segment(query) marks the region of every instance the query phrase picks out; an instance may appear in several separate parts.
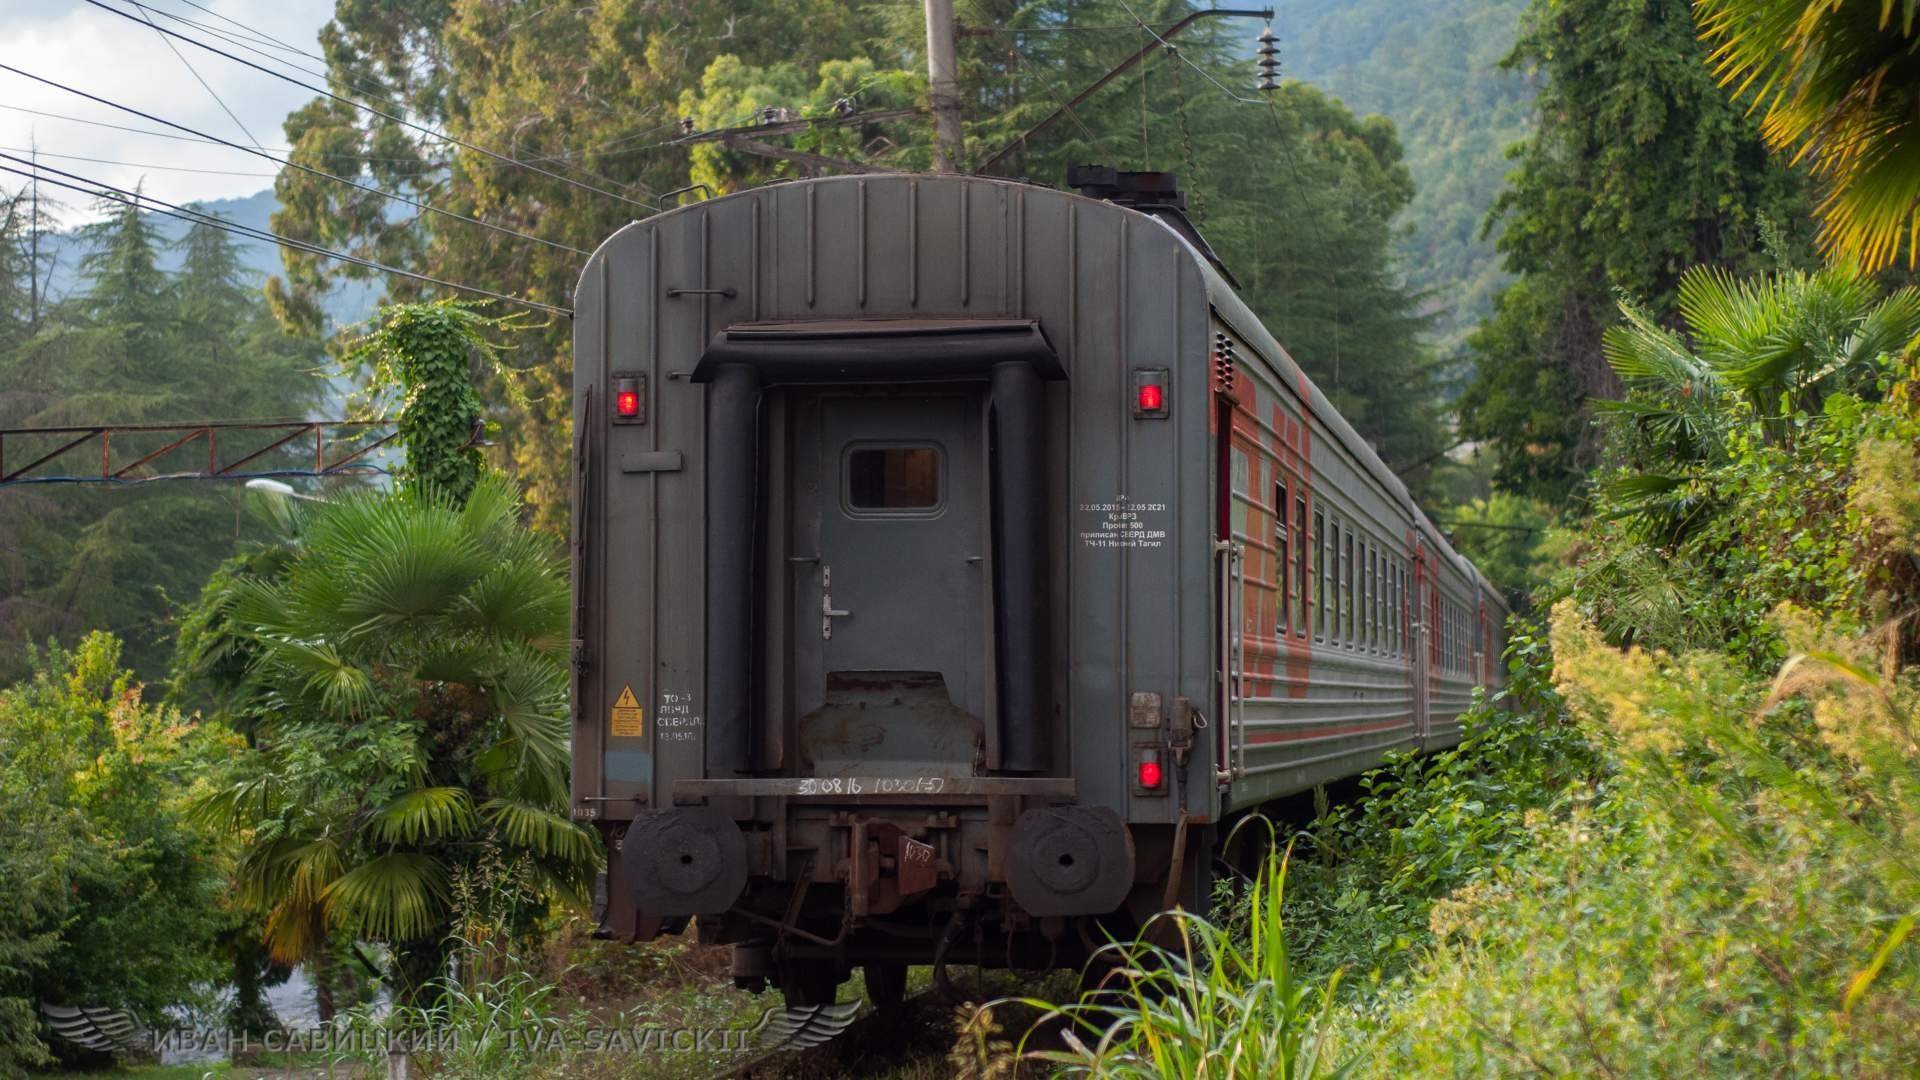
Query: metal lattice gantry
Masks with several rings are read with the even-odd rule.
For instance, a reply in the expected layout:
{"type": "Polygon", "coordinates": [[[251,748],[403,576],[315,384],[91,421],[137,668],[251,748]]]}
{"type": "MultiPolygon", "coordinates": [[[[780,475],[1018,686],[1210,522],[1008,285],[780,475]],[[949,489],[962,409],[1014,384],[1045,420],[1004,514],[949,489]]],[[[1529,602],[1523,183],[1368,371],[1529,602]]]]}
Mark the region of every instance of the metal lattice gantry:
{"type": "Polygon", "coordinates": [[[324,476],[381,470],[366,458],[395,440],[398,433],[395,419],[361,420],[227,421],[168,424],[102,424],[0,429],[0,487],[52,483],[139,483],[176,479],[245,479],[266,476],[324,476]]]}

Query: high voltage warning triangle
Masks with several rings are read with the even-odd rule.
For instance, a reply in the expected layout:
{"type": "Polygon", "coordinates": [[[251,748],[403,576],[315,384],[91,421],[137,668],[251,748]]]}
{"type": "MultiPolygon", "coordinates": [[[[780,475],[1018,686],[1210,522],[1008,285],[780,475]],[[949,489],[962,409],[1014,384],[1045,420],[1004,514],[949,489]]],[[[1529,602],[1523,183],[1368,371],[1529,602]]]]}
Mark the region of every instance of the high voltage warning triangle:
{"type": "Polygon", "coordinates": [[[630,685],[625,685],[610,710],[610,734],[616,737],[641,737],[645,736],[644,714],[630,685]]]}

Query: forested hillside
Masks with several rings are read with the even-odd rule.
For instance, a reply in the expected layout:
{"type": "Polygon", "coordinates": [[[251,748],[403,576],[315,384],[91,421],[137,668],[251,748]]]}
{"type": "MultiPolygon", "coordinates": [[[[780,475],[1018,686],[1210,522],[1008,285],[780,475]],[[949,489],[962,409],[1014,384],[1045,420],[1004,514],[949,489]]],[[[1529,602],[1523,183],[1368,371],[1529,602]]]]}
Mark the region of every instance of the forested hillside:
{"type": "Polygon", "coordinates": [[[1283,74],[1316,85],[1359,114],[1380,113],[1394,121],[1415,188],[1395,247],[1399,268],[1436,313],[1435,334],[1449,348],[1490,309],[1492,295],[1504,279],[1491,239],[1482,239],[1483,225],[1507,172],[1506,150],[1530,130],[1533,83],[1524,73],[1500,66],[1513,47],[1526,0],[1276,0],[1274,26],[1283,46],[1283,74]]]}
{"type": "MultiPolygon", "coordinates": [[[[29,199],[15,191],[0,197],[0,427],[174,423],[218,419],[305,418],[332,395],[318,347],[289,337],[272,321],[258,293],[259,275],[243,266],[241,250],[226,233],[204,225],[163,235],[154,216],[106,204],[103,216],[59,245],[71,265],[69,290],[37,304],[23,284],[30,265],[29,199]]],[[[53,641],[76,642],[93,629],[111,630],[127,644],[122,659],[150,681],[163,676],[172,646],[172,605],[196,596],[214,567],[253,526],[241,514],[234,486],[187,482],[144,484],[16,485],[0,493],[0,682],[18,678],[30,668],[29,651],[53,641]]],[[[12,461],[22,465],[66,439],[27,435],[7,442],[12,461]]],[[[166,436],[151,434],[123,438],[116,461],[128,461],[161,445],[166,436]]]]}

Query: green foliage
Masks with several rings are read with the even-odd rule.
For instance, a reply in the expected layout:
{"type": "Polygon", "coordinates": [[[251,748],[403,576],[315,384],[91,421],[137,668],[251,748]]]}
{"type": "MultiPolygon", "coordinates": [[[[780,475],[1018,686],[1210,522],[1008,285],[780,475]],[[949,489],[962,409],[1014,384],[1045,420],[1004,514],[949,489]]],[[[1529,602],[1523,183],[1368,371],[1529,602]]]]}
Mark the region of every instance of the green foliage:
{"type": "Polygon", "coordinates": [[[227,624],[245,637],[249,665],[239,706],[257,745],[236,761],[226,786],[203,803],[206,813],[243,832],[247,846],[237,872],[243,897],[267,916],[267,938],[277,958],[291,962],[317,954],[335,930],[398,947],[402,991],[415,994],[437,975],[443,941],[465,915],[461,882],[497,860],[514,868],[489,902],[505,903],[504,924],[523,932],[553,898],[579,903],[599,861],[597,839],[567,819],[566,592],[564,569],[547,542],[522,528],[515,491],[498,477],[483,476],[460,506],[439,491],[358,494],[305,513],[299,549],[273,579],[250,579],[233,590],[227,624]]]}
{"type": "Polygon", "coordinates": [[[1355,1062],[1341,1060],[1330,1048],[1328,1017],[1338,984],[1337,974],[1322,987],[1299,975],[1287,938],[1283,912],[1288,862],[1285,854],[1268,854],[1247,891],[1239,933],[1181,910],[1161,914],[1136,942],[1110,944],[1095,958],[1116,968],[1101,985],[1066,1005],[1023,997],[1019,1003],[1046,1011],[1039,1024],[1060,1016],[1068,1022],[1060,1035],[1067,1049],[1031,1052],[1030,1058],[1054,1064],[1062,1075],[1112,1077],[1175,1077],[1191,1080],[1212,1076],[1268,1077],[1297,1080],[1348,1075],[1355,1062]]]}
{"type": "MultiPolygon", "coordinates": [[[[1601,403],[1615,464],[1597,479],[1592,530],[1558,586],[1614,641],[1676,650],[1724,648],[1764,671],[1780,661],[1779,640],[1768,619],[1777,604],[1788,600],[1864,627],[1885,604],[1874,596],[1911,589],[1910,572],[1882,556],[1883,534],[1871,525],[1876,509],[1849,498],[1862,445],[1912,444],[1920,426],[1905,410],[1873,403],[1897,386],[1902,362],[1891,354],[1920,331],[1920,298],[1904,288],[1882,298],[1874,287],[1845,272],[1785,273],[1739,282],[1711,270],[1695,270],[1681,280],[1685,337],[1624,304],[1625,321],[1605,336],[1606,356],[1630,391],[1625,399],[1601,403]]],[[[1898,509],[1896,502],[1877,507],[1881,517],[1898,509]]],[[[1898,457],[1881,457],[1897,471],[1898,457]]]]}
{"type": "Polygon", "coordinates": [[[48,1060],[38,1029],[38,1003],[128,1009],[150,1024],[166,1024],[162,1009],[196,1001],[208,982],[223,975],[212,943],[227,921],[222,850],[213,835],[191,823],[186,812],[202,771],[234,750],[230,735],[142,700],[142,687],[120,666],[118,641],[94,632],[70,652],[54,647],[36,665],[31,679],[0,691],[0,867],[0,1018],[0,1073],[48,1060]]]}
{"type": "Polygon", "coordinates": [[[1802,0],[1700,0],[1695,9],[1702,37],[1713,46],[1712,65],[1723,84],[1764,112],[1762,128],[1771,147],[1809,161],[1812,173],[1824,182],[1819,240],[1828,257],[1877,270],[1895,263],[1904,245],[1910,268],[1916,256],[1913,231],[1920,218],[1920,132],[1912,118],[1920,96],[1920,62],[1915,55],[1915,21],[1920,5],[1911,0],[1885,0],[1879,5],[1808,4],[1802,0]]]}
{"type": "Polygon", "coordinates": [[[1782,626],[1797,651],[1772,684],[1714,652],[1677,657],[1613,649],[1569,602],[1556,611],[1553,634],[1557,679],[1582,727],[1618,766],[1617,778],[1563,819],[1532,821],[1530,857],[1507,873],[1457,894],[1432,917],[1440,946],[1380,1026],[1390,1033],[1379,1062],[1383,1074],[1470,1075],[1528,1070],[1570,1074],[1893,1075],[1905,1071],[1920,1051],[1913,998],[1920,962],[1905,940],[1920,906],[1920,882],[1908,860],[1920,822],[1920,755],[1910,737],[1920,696],[1911,680],[1875,670],[1886,641],[1839,638],[1809,615],[1782,612],[1782,626]]]}
{"type": "MultiPolygon", "coordinates": [[[[37,322],[25,308],[0,303],[0,426],[53,426],[303,417],[317,403],[325,385],[311,371],[318,354],[281,333],[247,282],[227,233],[205,226],[190,229],[178,244],[181,266],[171,274],[160,269],[161,245],[148,216],[117,206],[83,231],[85,290],[56,304],[42,304],[37,322]]],[[[72,643],[90,629],[111,629],[124,641],[127,663],[149,681],[163,675],[169,646],[166,619],[171,599],[193,596],[242,534],[236,489],[209,483],[17,486],[0,498],[0,684],[26,675],[28,645],[52,637],[72,643]]],[[[164,446],[171,434],[124,434],[112,441],[113,460],[121,466],[164,446]]],[[[8,439],[7,460],[23,464],[71,439],[71,435],[8,439]]],[[[0,278],[34,271],[23,251],[24,237],[0,235],[0,278]]],[[[206,448],[196,442],[156,462],[159,472],[204,460],[206,448]]],[[[100,460],[97,441],[59,463],[82,473],[100,460]]],[[[298,467],[286,451],[260,458],[250,468],[298,467]]],[[[232,432],[221,441],[229,461],[247,436],[232,432]]],[[[13,277],[0,291],[25,285],[13,277]]]]}
{"type": "Polygon", "coordinates": [[[1477,498],[1449,508],[1444,527],[1455,549],[1465,556],[1502,591],[1516,610],[1525,608],[1533,591],[1546,583],[1555,565],[1563,556],[1570,539],[1557,527],[1558,515],[1539,501],[1497,490],[1485,498],[1477,498]]]}
{"type": "Polygon", "coordinates": [[[1680,275],[1689,266],[1710,265],[1745,272],[1762,267],[1761,226],[1771,222],[1789,255],[1804,227],[1807,204],[1803,180],[1770,157],[1753,120],[1727,100],[1708,73],[1686,2],[1676,0],[1535,0],[1508,64],[1545,79],[1537,101],[1538,129],[1514,151],[1517,165],[1489,218],[1507,269],[1517,276],[1468,343],[1478,373],[1460,402],[1462,433],[1499,451],[1501,485],[1554,502],[1565,502],[1585,470],[1597,462],[1598,444],[1581,403],[1588,397],[1618,397],[1619,385],[1599,351],[1600,334],[1612,322],[1615,290],[1641,299],[1654,322],[1664,322],[1675,306],[1680,275]]]}
{"type": "Polygon", "coordinates": [[[378,327],[355,343],[346,356],[346,365],[367,367],[376,400],[401,394],[397,438],[407,453],[407,463],[399,475],[403,486],[422,493],[437,493],[458,504],[464,502],[482,472],[481,456],[476,444],[483,427],[483,404],[473,385],[476,368],[501,377],[507,387],[513,384],[498,356],[504,347],[487,337],[487,331],[520,330],[525,322],[519,315],[496,317],[484,316],[473,303],[445,300],[433,303],[392,305],[382,311],[378,327]]]}
{"type": "Polygon", "coordinates": [[[1402,755],[1360,779],[1360,797],[1327,810],[1306,829],[1312,857],[1295,862],[1288,914],[1294,946],[1310,976],[1324,979],[1341,970],[1371,986],[1403,973],[1430,946],[1429,919],[1432,908],[1455,891],[1496,876],[1532,849],[1528,817],[1564,808],[1574,786],[1600,775],[1603,765],[1585,735],[1570,724],[1551,685],[1548,646],[1542,635],[1515,631],[1508,641],[1509,684],[1465,715],[1466,733],[1460,746],[1427,756],[1402,755]]]}

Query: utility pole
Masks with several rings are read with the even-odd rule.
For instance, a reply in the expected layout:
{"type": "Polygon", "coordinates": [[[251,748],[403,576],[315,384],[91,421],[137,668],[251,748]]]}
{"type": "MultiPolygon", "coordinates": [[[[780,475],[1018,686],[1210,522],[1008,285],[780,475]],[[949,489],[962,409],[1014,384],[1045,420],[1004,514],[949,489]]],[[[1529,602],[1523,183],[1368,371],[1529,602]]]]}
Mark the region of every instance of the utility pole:
{"type": "Polygon", "coordinates": [[[964,149],[955,47],[955,24],[952,0],[924,0],[931,109],[935,126],[934,166],[935,172],[956,172],[964,149]]]}

